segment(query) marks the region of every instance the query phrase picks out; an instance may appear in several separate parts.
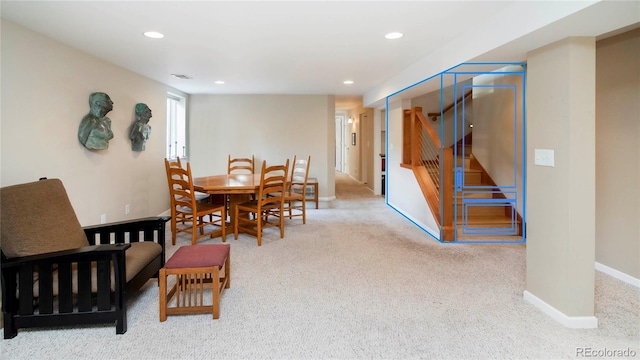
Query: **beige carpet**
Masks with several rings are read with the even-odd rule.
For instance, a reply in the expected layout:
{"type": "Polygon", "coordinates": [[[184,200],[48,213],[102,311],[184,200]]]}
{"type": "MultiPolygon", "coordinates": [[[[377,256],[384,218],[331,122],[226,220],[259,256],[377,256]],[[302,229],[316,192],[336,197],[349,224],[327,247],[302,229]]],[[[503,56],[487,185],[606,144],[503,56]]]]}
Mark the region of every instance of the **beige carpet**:
{"type": "MultiPolygon", "coordinates": [[[[158,287],[151,281],[129,301],[128,332],[117,336],[114,326],[89,326],[78,328],[20,330],[16,339],[0,341],[2,359],[522,359],[576,358],[578,348],[597,350],[633,349],[640,358],[640,290],[596,271],[596,315],[600,328],[584,330],[567,329],[523,300],[525,269],[525,245],[462,245],[440,244],[384,204],[384,200],[342,174],[337,174],[336,201],[321,203],[318,210],[309,208],[306,226],[298,219],[287,222],[285,238],[280,239],[276,229],[266,230],[260,249],[253,237],[242,235],[236,242],[230,234],[226,241],[231,244],[232,268],[231,288],[222,295],[220,320],[212,320],[210,315],[170,316],[164,324],[158,321],[158,287]]],[[[188,236],[179,237],[179,245],[189,244],[188,236]]],[[[201,243],[220,243],[218,237],[201,243]]],[[[170,253],[179,247],[168,245],[170,253]]]]}

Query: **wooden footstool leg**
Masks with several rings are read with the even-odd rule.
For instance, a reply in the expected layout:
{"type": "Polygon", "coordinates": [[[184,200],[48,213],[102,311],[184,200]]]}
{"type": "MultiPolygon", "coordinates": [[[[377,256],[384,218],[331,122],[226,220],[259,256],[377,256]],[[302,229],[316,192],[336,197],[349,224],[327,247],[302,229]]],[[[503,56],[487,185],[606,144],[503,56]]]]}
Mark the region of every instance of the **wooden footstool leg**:
{"type": "Polygon", "coordinates": [[[212,311],[213,319],[218,319],[220,315],[220,286],[219,271],[218,267],[214,267],[212,273],[212,292],[213,302],[212,311]]]}
{"type": "Polygon", "coordinates": [[[230,288],[230,284],[231,276],[230,271],[231,273],[230,266],[230,256],[227,256],[226,260],[225,258],[225,265],[224,263],[225,271],[225,279],[224,277],[225,284],[224,288],[230,288]]]}
{"type": "Polygon", "coordinates": [[[166,312],[167,308],[167,290],[166,292],[167,284],[167,279],[166,272],[165,268],[161,268],[159,272],[159,306],[160,322],[166,321],[167,316],[166,312]]]}

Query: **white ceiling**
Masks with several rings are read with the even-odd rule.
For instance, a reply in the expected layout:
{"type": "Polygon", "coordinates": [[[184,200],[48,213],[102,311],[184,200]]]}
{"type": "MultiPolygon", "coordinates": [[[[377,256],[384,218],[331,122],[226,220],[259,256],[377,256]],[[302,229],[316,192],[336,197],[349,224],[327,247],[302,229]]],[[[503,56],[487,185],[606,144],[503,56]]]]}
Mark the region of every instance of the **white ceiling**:
{"type": "Polygon", "coordinates": [[[512,1],[204,1],[3,1],[0,9],[2,17],[105,60],[190,94],[337,94],[338,108],[349,106],[365,92],[388,79],[430,52],[472,28],[482,19],[510,5],[512,1]],[[158,40],[146,38],[141,33],[150,30],[161,32],[166,36],[158,40]],[[393,31],[403,32],[405,37],[392,41],[384,38],[385,34],[393,31]],[[173,73],[188,75],[194,79],[184,80],[172,78],[173,73]],[[344,85],[343,80],[354,80],[354,85],[344,85]],[[213,84],[217,80],[225,81],[224,85],[213,84]]]}
{"type": "MultiPolygon", "coordinates": [[[[360,103],[363,94],[398,76],[434,51],[439,51],[472,35],[489,22],[499,20],[504,28],[527,28],[526,20],[539,18],[542,14],[523,14],[524,24],[503,15],[527,2],[518,1],[271,1],[0,1],[0,16],[95,56],[190,94],[335,94],[337,110],[350,109],[360,103]],[[164,33],[164,39],[147,39],[141,33],[152,30],[164,33]],[[383,35],[394,30],[405,34],[400,40],[386,40],[383,35]],[[171,74],[190,75],[190,80],[175,79],[171,74]],[[344,85],[343,80],[354,80],[354,85],[344,85]],[[213,84],[217,80],[225,81],[224,85],[213,84]]],[[[498,47],[484,54],[485,59],[521,60],[526,52],[568,36],[598,36],[630,24],[636,28],[640,23],[640,1],[582,1],[588,8],[498,47]]],[[[541,2],[548,6],[571,7],[570,2],[541,2]]]]}

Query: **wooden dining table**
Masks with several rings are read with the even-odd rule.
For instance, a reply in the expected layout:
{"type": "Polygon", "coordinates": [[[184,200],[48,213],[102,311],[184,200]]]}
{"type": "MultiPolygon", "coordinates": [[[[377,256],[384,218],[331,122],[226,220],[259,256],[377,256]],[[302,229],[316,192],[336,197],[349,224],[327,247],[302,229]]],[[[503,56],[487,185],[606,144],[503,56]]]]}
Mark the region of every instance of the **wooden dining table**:
{"type": "Polygon", "coordinates": [[[229,200],[229,211],[230,227],[233,231],[235,224],[235,207],[236,205],[250,200],[252,194],[257,194],[260,186],[261,174],[225,174],[221,175],[216,175],[193,178],[194,191],[197,191],[210,194],[223,194],[228,196],[229,200]]]}

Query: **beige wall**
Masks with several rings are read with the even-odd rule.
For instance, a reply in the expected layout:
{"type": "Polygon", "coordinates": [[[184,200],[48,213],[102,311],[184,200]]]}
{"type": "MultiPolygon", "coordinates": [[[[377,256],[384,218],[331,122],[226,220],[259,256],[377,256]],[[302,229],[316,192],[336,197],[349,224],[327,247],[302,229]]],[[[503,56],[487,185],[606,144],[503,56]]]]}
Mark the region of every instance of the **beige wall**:
{"type": "Polygon", "coordinates": [[[528,54],[527,101],[527,226],[526,291],[568,317],[592,317],[594,313],[595,193],[595,40],[591,38],[570,38],[545,46],[528,54]],[[534,149],[555,149],[555,167],[534,165],[534,149]]]}
{"type": "Polygon", "coordinates": [[[166,137],[166,94],[168,90],[180,93],[161,84],[84,53],[2,19],[1,28],[1,171],[0,182],[2,186],[34,181],[41,177],[59,178],[63,181],[81,225],[99,224],[101,214],[106,214],[107,222],[160,214],[169,208],[166,179],[163,162],[166,137]],[[88,151],[77,139],[78,127],[83,116],[89,112],[88,98],[91,93],[97,91],[106,92],[114,103],[114,109],[107,115],[111,119],[114,136],[107,150],[88,151]],[[153,113],[150,123],[152,131],[144,152],[132,152],[128,133],[129,127],[134,120],[134,105],[139,102],[146,103],[153,113]],[[130,214],[125,215],[125,204],[130,204],[130,214]]]}
{"type": "Polygon", "coordinates": [[[335,197],[334,167],[335,155],[335,123],[334,96],[330,95],[191,95],[189,109],[190,161],[195,176],[226,173],[228,155],[239,157],[255,155],[256,161],[256,172],[260,171],[262,161],[266,160],[267,164],[284,162],[287,158],[311,156],[310,177],[316,177],[319,181],[319,196],[324,199],[331,199],[335,197]]]}
{"type": "MultiPolygon", "coordinates": [[[[519,214],[523,215],[523,176],[522,161],[523,137],[522,118],[523,76],[519,75],[493,74],[479,75],[473,79],[473,85],[492,85],[496,87],[488,88],[476,87],[473,91],[473,105],[472,109],[473,129],[473,154],[496,184],[503,187],[514,186],[517,193],[517,210],[519,214]]],[[[522,70],[521,65],[513,65],[499,70],[516,72],[522,70]]],[[[513,192],[515,189],[502,188],[502,192],[513,192]]]]}
{"type": "Polygon", "coordinates": [[[640,35],[640,28],[633,31],[597,42],[596,74],[596,261],[602,264],[636,278],[640,279],[640,103],[640,35]]]}
{"type": "Polygon", "coordinates": [[[400,166],[402,160],[403,126],[404,109],[411,109],[411,100],[403,100],[390,98],[387,110],[388,124],[388,130],[387,134],[388,142],[388,151],[386,155],[386,178],[388,190],[386,194],[388,203],[416,224],[436,238],[440,239],[440,230],[427,203],[422,195],[422,192],[412,170],[400,166]]]}

